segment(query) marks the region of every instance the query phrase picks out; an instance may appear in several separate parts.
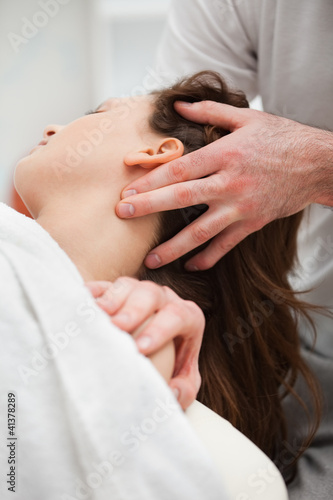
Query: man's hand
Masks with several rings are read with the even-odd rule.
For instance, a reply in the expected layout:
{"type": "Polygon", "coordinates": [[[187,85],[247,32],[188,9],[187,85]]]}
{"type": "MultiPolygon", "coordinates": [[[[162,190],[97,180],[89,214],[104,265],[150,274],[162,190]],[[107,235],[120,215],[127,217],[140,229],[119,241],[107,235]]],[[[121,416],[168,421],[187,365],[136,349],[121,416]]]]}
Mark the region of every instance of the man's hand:
{"type": "Polygon", "coordinates": [[[158,285],[149,281],[141,281],[123,276],[114,282],[92,282],[86,283],[92,294],[97,300],[97,304],[112,318],[112,322],[122,329],[133,334],[148,318],[153,317],[143,328],[135,339],[140,352],[148,356],[159,350],[174,338],[176,350],[176,357],[174,373],[169,385],[174,391],[182,408],[186,409],[195,399],[200,387],[201,380],[198,368],[198,360],[205,323],[204,316],[200,308],[193,302],[183,300],[168,287],[158,285]]]}
{"type": "Polygon", "coordinates": [[[146,267],[157,268],[170,262],[211,239],[209,246],[186,263],[188,270],[201,270],[210,268],[224,255],[247,236],[275,219],[291,215],[300,211],[311,203],[333,204],[333,134],[303,125],[290,120],[255,110],[235,108],[227,105],[207,101],[188,105],[176,102],[176,110],[189,120],[216,125],[233,133],[197,151],[159,167],[127,186],[122,193],[123,200],[117,205],[117,214],[121,217],[126,217],[126,205],[131,204],[134,210],[133,218],[156,212],[186,207],[198,204],[207,204],[209,209],[172,239],[155,248],[145,259],[146,267]]]}

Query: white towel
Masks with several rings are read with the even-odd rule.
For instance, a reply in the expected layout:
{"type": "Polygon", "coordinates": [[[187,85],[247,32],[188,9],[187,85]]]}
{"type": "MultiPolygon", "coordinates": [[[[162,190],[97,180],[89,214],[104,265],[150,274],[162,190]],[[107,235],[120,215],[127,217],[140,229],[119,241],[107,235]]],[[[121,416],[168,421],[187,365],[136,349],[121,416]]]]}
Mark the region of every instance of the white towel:
{"type": "Polygon", "coordinates": [[[131,336],[112,325],[108,316],[96,307],[75,266],[48,233],[34,221],[0,203],[0,440],[0,498],[22,500],[178,500],[222,500],[227,497],[215,466],[189,424],[167,385],[148,360],[138,352],[131,336]],[[15,401],[15,427],[8,428],[8,393],[14,393],[16,398],[10,397],[12,415],[15,401]]]}

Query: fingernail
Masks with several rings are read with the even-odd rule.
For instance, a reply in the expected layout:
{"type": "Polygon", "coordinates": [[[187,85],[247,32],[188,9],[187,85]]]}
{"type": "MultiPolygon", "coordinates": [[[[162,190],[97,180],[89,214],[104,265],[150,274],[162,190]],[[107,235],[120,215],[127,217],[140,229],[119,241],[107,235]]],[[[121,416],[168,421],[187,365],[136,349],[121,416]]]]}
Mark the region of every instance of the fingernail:
{"type": "Polygon", "coordinates": [[[134,212],[134,206],[130,204],[126,203],[121,203],[118,208],[118,214],[122,217],[129,217],[133,216],[134,212]]]}
{"type": "Polygon", "coordinates": [[[156,254],[152,253],[147,256],[145,260],[145,265],[148,267],[153,269],[158,267],[161,265],[161,261],[160,257],[156,254]]]}
{"type": "Polygon", "coordinates": [[[119,321],[124,324],[128,323],[130,321],[130,317],[129,315],[124,313],[125,314],[119,314],[114,316],[114,320],[115,318],[118,322],[119,321]]]}
{"type": "Polygon", "coordinates": [[[108,308],[111,309],[114,307],[114,302],[111,300],[104,297],[99,297],[101,298],[97,298],[96,301],[99,305],[103,307],[103,306],[108,308]]]}
{"type": "Polygon", "coordinates": [[[188,107],[192,106],[193,103],[184,101],[177,101],[177,104],[184,107],[188,107]]]}
{"type": "Polygon", "coordinates": [[[194,272],[199,271],[199,268],[196,266],[192,264],[185,264],[185,268],[187,271],[194,272]]]}
{"type": "Polygon", "coordinates": [[[122,195],[122,199],[132,196],[138,193],[137,192],[137,191],[133,189],[128,190],[124,191],[122,195]]]}
{"type": "Polygon", "coordinates": [[[178,388],[173,388],[173,392],[176,399],[178,400],[180,395],[180,392],[178,388]]]}
{"type": "Polygon", "coordinates": [[[152,341],[153,340],[149,337],[147,336],[143,336],[136,340],[137,347],[140,349],[145,350],[151,345],[152,341]]]}

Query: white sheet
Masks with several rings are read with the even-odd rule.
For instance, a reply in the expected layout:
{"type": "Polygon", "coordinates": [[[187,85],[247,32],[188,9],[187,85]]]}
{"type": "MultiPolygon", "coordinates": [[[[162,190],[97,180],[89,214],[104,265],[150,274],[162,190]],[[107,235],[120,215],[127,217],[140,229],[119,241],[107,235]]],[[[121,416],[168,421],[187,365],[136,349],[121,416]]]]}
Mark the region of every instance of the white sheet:
{"type": "Polygon", "coordinates": [[[191,428],[167,386],[148,360],[139,354],[131,337],[113,326],[107,316],[95,306],[74,265],[49,235],[35,222],[0,204],[0,404],[0,498],[23,500],[72,500],[76,499],[121,500],[185,500],[189,499],[220,500],[227,498],[213,463],[191,428]],[[7,392],[16,394],[16,425],[13,436],[9,436],[7,428],[7,392]],[[7,475],[11,469],[8,460],[11,448],[14,452],[15,494],[8,490],[7,475]]]}

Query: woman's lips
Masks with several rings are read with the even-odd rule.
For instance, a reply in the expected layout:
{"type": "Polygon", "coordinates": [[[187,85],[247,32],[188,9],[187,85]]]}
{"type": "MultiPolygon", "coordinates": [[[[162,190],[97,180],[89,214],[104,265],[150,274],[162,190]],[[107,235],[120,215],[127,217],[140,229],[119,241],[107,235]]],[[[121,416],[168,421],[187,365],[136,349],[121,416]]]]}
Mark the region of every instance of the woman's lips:
{"type": "Polygon", "coordinates": [[[44,139],[30,151],[29,155],[36,150],[42,146],[46,145],[48,141],[47,141],[44,139]]]}

